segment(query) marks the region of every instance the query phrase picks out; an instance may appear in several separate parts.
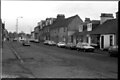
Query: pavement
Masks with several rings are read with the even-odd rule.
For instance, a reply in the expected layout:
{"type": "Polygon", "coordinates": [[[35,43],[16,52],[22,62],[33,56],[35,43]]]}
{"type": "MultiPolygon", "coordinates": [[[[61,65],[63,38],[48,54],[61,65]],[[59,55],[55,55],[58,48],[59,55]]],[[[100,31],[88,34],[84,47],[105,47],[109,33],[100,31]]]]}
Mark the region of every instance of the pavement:
{"type": "Polygon", "coordinates": [[[29,75],[26,75],[27,71],[25,71],[22,67],[20,62],[13,53],[13,52],[8,45],[7,42],[4,42],[4,44],[2,50],[2,61],[1,62],[2,66],[0,66],[2,70],[1,73],[2,77],[1,75],[1,78],[12,78],[25,77],[29,77],[29,75]]]}
{"type": "Polygon", "coordinates": [[[9,47],[7,43],[8,42],[4,42],[4,45],[2,49],[2,59],[3,61],[7,59],[12,59],[10,58],[14,59],[17,58],[15,56],[9,47]]]}

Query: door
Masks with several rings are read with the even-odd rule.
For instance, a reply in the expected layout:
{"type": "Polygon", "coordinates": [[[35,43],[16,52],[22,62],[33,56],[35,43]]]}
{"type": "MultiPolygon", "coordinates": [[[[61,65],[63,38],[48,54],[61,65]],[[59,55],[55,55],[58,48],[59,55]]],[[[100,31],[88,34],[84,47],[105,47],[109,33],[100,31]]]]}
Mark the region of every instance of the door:
{"type": "Polygon", "coordinates": [[[104,48],[104,36],[101,36],[101,48],[104,48]]]}

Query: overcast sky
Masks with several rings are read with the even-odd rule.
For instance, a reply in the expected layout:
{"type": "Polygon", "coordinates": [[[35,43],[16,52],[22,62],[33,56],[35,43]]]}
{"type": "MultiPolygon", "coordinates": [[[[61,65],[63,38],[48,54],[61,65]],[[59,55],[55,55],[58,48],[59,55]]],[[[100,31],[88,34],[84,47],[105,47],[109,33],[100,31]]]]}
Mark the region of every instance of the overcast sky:
{"type": "Polygon", "coordinates": [[[78,14],[80,18],[84,21],[85,18],[87,17],[91,19],[92,20],[100,20],[100,17],[101,13],[113,13],[113,14],[115,18],[115,14],[118,10],[118,1],[1,1],[1,15],[3,23],[5,20],[6,29],[9,31],[14,32],[16,29],[16,18],[20,16],[24,17],[23,18],[19,18],[18,21],[19,32],[23,31],[27,33],[30,33],[31,29],[33,31],[35,26],[37,26],[37,22],[42,21],[40,20],[45,20],[47,18],[51,17],[56,18],[57,14],[64,14],[66,18],[73,16],[77,14],[78,14]]]}

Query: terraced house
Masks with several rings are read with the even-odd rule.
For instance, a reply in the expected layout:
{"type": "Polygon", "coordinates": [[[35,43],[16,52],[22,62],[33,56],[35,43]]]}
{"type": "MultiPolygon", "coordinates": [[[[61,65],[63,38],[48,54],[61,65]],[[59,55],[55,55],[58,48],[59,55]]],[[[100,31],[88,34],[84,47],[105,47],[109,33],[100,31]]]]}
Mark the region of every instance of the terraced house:
{"type": "Polygon", "coordinates": [[[96,39],[97,39],[99,38],[95,35],[96,36],[90,36],[90,32],[95,30],[100,23],[100,21],[98,20],[91,20],[89,19],[88,21],[88,18],[86,18],[82,26],[81,25],[81,29],[78,30],[80,31],[73,34],[75,40],[77,40],[77,42],[85,42],[90,44],[94,44],[92,43],[97,44],[98,44],[96,39]]]}
{"type": "MultiPolygon", "coordinates": [[[[52,41],[58,42],[63,41],[67,43],[68,42],[75,42],[77,41],[73,41],[73,34],[77,31],[78,31],[81,26],[83,23],[82,19],[77,15],[67,18],[64,18],[66,17],[62,14],[58,14],[57,17],[58,18],[45,18],[47,19],[43,21],[42,19],[41,23],[40,21],[38,27],[40,28],[39,31],[39,41],[50,40],[54,40],[52,41]]],[[[37,30],[36,31],[37,33],[37,30]]]]}
{"type": "Polygon", "coordinates": [[[41,41],[47,40],[51,40],[57,42],[62,42],[62,41],[67,43],[70,42],[77,44],[79,42],[86,42],[90,44],[97,45],[96,47],[102,49],[103,49],[107,48],[113,45],[117,45],[118,41],[118,30],[117,32],[118,26],[118,11],[116,14],[116,20],[113,16],[113,14],[107,13],[101,13],[100,20],[90,20],[90,18],[85,18],[85,19],[84,23],[81,18],[77,15],[72,16],[67,18],[64,17],[66,16],[62,14],[58,14],[57,17],[58,18],[46,18],[46,20],[40,22],[39,24],[40,24],[35,31],[37,34],[39,33],[39,36],[35,36],[41,41]],[[38,30],[39,28],[39,31],[38,30]]]}
{"type": "Polygon", "coordinates": [[[67,43],[68,42],[74,42],[73,39],[73,34],[77,31],[79,30],[79,26],[80,28],[83,22],[81,18],[77,15],[67,18],[66,19],[64,15],[57,15],[57,19],[56,20],[53,24],[50,29],[50,34],[51,40],[56,41],[54,42],[58,42],[63,41],[67,43]]]}
{"type": "Polygon", "coordinates": [[[93,44],[97,45],[97,48],[104,49],[111,47],[109,46],[117,45],[118,41],[118,30],[117,32],[118,28],[118,27],[117,23],[118,25],[117,17],[117,13],[116,15],[116,19],[114,19],[113,14],[107,13],[101,13],[100,20],[96,20],[88,21],[86,23],[86,20],[83,24],[83,29],[81,29],[81,31],[75,33],[74,35],[74,39],[78,40],[78,42],[84,42],[88,43],[92,45],[93,44]]]}
{"type": "Polygon", "coordinates": [[[50,28],[53,23],[55,20],[55,18],[46,18],[46,20],[42,20],[38,23],[39,31],[39,41],[50,40],[50,28]]]}
{"type": "Polygon", "coordinates": [[[118,45],[118,15],[117,17],[118,13],[116,13],[116,19],[115,17],[114,19],[112,14],[101,14],[101,17],[104,17],[104,19],[106,21],[102,21],[102,18],[101,21],[102,22],[104,22],[98,26],[98,28],[90,33],[92,35],[99,35],[99,41],[100,49],[107,49],[111,46],[116,45],[118,45]]]}

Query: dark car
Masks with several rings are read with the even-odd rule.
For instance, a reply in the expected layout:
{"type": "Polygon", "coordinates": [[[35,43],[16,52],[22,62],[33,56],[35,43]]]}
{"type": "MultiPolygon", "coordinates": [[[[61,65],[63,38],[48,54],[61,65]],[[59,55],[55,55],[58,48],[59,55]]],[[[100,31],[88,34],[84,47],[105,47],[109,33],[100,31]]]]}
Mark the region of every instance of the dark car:
{"type": "Polygon", "coordinates": [[[118,54],[118,46],[113,46],[109,47],[108,51],[110,56],[116,56],[117,58],[118,54]]]}

